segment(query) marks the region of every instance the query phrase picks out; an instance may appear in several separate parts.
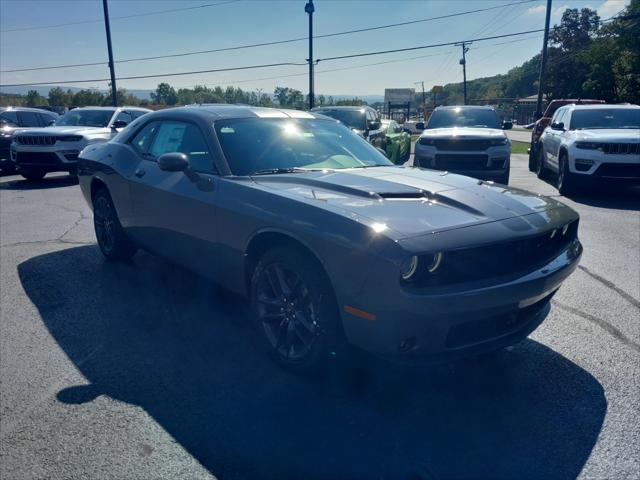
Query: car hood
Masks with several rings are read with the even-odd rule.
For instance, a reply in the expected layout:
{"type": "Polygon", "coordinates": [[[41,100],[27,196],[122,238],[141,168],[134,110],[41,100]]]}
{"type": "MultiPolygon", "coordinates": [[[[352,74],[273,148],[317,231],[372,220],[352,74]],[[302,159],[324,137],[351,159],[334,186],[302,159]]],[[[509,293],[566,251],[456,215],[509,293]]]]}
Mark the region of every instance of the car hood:
{"type": "Polygon", "coordinates": [[[275,193],[324,208],[337,210],[349,217],[385,231],[396,240],[515,217],[535,214],[541,214],[557,208],[565,208],[560,202],[528,192],[449,173],[410,167],[381,167],[252,177],[257,185],[275,193]]]}
{"type": "MultiPolygon", "coordinates": [[[[111,128],[101,127],[73,126],[51,126],[42,128],[30,129],[24,132],[25,133],[31,135],[67,135],[71,134],[78,135],[107,135],[112,133],[111,128]]],[[[23,133],[22,132],[15,132],[17,133],[23,133]]]]}
{"type": "Polygon", "coordinates": [[[609,142],[614,141],[618,141],[639,142],[640,138],[639,129],[594,129],[592,130],[579,130],[575,131],[576,140],[600,140],[609,142]]]}
{"type": "Polygon", "coordinates": [[[454,127],[450,128],[439,128],[424,130],[420,137],[433,138],[449,138],[454,137],[462,139],[487,139],[501,138],[505,136],[504,130],[499,129],[463,127],[454,127]]]}

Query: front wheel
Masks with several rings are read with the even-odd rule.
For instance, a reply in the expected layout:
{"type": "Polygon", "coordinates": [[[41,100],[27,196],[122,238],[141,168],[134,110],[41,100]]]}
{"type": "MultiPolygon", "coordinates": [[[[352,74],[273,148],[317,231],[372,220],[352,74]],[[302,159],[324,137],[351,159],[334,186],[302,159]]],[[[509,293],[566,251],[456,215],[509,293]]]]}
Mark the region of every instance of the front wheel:
{"type": "Polygon", "coordinates": [[[559,193],[566,196],[576,193],[578,190],[577,182],[575,174],[571,173],[569,169],[569,161],[566,153],[562,153],[559,159],[559,167],[557,185],[559,193]]]}
{"type": "Polygon", "coordinates": [[[94,228],[99,248],[105,257],[110,260],[125,260],[130,258],[136,253],[137,249],[130,241],[127,237],[121,225],[116,211],[111,198],[106,188],[102,188],[97,191],[93,197],[94,221],[94,228]]]}
{"type": "Polygon", "coordinates": [[[263,255],[258,262],[251,279],[251,304],[257,329],[271,356],[280,364],[289,369],[302,372],[316,371],[325,366],[332,349],[335,345],[338,329],[338,316],[333,293],[325,274],[318,262],[296,249],[290,248],[274,248],[263,255]]]}
{"type": "Polygon", "coordinates": [[[540,147],[536,149],[536,174],[538,178],[544,180],[547,175],[547,169],[545,165],[543,149],[540,147]]]}
{"type": "Polygon", "coordinates": [[[20,168],[20,175],[26,179],[30,181],[38,181],[43,179],[47,172],[39,169],[32,168],[26,169],[28,168],[20,168]]]}

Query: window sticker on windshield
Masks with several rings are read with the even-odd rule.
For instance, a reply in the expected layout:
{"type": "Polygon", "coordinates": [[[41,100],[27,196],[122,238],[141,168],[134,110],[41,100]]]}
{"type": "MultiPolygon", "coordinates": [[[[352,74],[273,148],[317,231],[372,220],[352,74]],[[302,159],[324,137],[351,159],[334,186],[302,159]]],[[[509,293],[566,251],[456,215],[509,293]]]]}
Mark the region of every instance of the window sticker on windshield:
{"type": "Polygon", "coordinates": [[[235,133],[235,130],[231,127],[225,126],[220,129],[220,133],[235,133]]]}

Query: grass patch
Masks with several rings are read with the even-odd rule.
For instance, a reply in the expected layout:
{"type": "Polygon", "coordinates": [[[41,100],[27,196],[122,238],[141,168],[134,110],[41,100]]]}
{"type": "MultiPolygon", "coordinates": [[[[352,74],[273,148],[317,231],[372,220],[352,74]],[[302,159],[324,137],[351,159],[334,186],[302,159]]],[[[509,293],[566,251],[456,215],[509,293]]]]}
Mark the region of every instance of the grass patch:
{"type": "Polygon", "coordinates": [[[529,153],[527,151],[530,146],[529,142],[512,141],[511,152],[511,153],[516,154],[525,154],[529,153]]]}

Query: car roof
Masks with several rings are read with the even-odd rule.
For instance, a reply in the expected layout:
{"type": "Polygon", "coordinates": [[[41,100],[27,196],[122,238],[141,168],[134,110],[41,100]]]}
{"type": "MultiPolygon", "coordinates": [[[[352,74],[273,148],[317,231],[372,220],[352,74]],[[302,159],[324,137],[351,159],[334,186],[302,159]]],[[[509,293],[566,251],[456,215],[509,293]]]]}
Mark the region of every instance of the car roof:
{"type": "Polygon", "coordinates": [[[89,109],[94,110],[99,110],[114,111],[118,109],[122,110],[126,109],[127,110],[139,110],[146,111],[150,112],[152,110],[141,107],[131,106],[120,106],[116,107],[112,106],[85,106],[83,107],[78,107],[69,111],[89,109]]]}
{"type": "Polygon", "coordinates": [[[203,104],[201,105],[192,105],[159,110],[150,115],[156,116],[165,115],[181,115],[185,114],[199,116],[205,119],[217,120],[224,119],[259,118],[304,118],[308,119],[319,118],[325,119],[325,116],[311,112],[298,110],[270,108],[244,105],[220,104],[203,104]]]}
{"type": "Polygon", "coordinates": [[[441,110],[462,109],[476,109],[493,110],[495,109],[491,106],[477,105],[455,105],[451,106],[439,106],[434,110],[441,110]]]}
{"type": "Polygon", "coordinates": [[[611,109],[640,109],[640,106],[632,104],[596,104],[584,105],[570,104],[560,108],[566,109],[577,110],[588,110],[611,109]]]}
{"type": "Polygon", "coordinates": [[[365,105],[357,106],[330,106],[332,105],[328,106],[315,107],[310,111],[332,110],[355,110],[369,109],[373,108],[365,105]]]}
{"type": "Polygon", "coordinates": [[[19,107],[21,106],[15,107],[10,106],[8,107],[0,107],[0,111],[4,112],[5,111],[26,111],[40,113],[46,112],[45,113],[55,114],[55,112],[53,112],[46,110],[38,108],[26,107],[19,107]]]}

